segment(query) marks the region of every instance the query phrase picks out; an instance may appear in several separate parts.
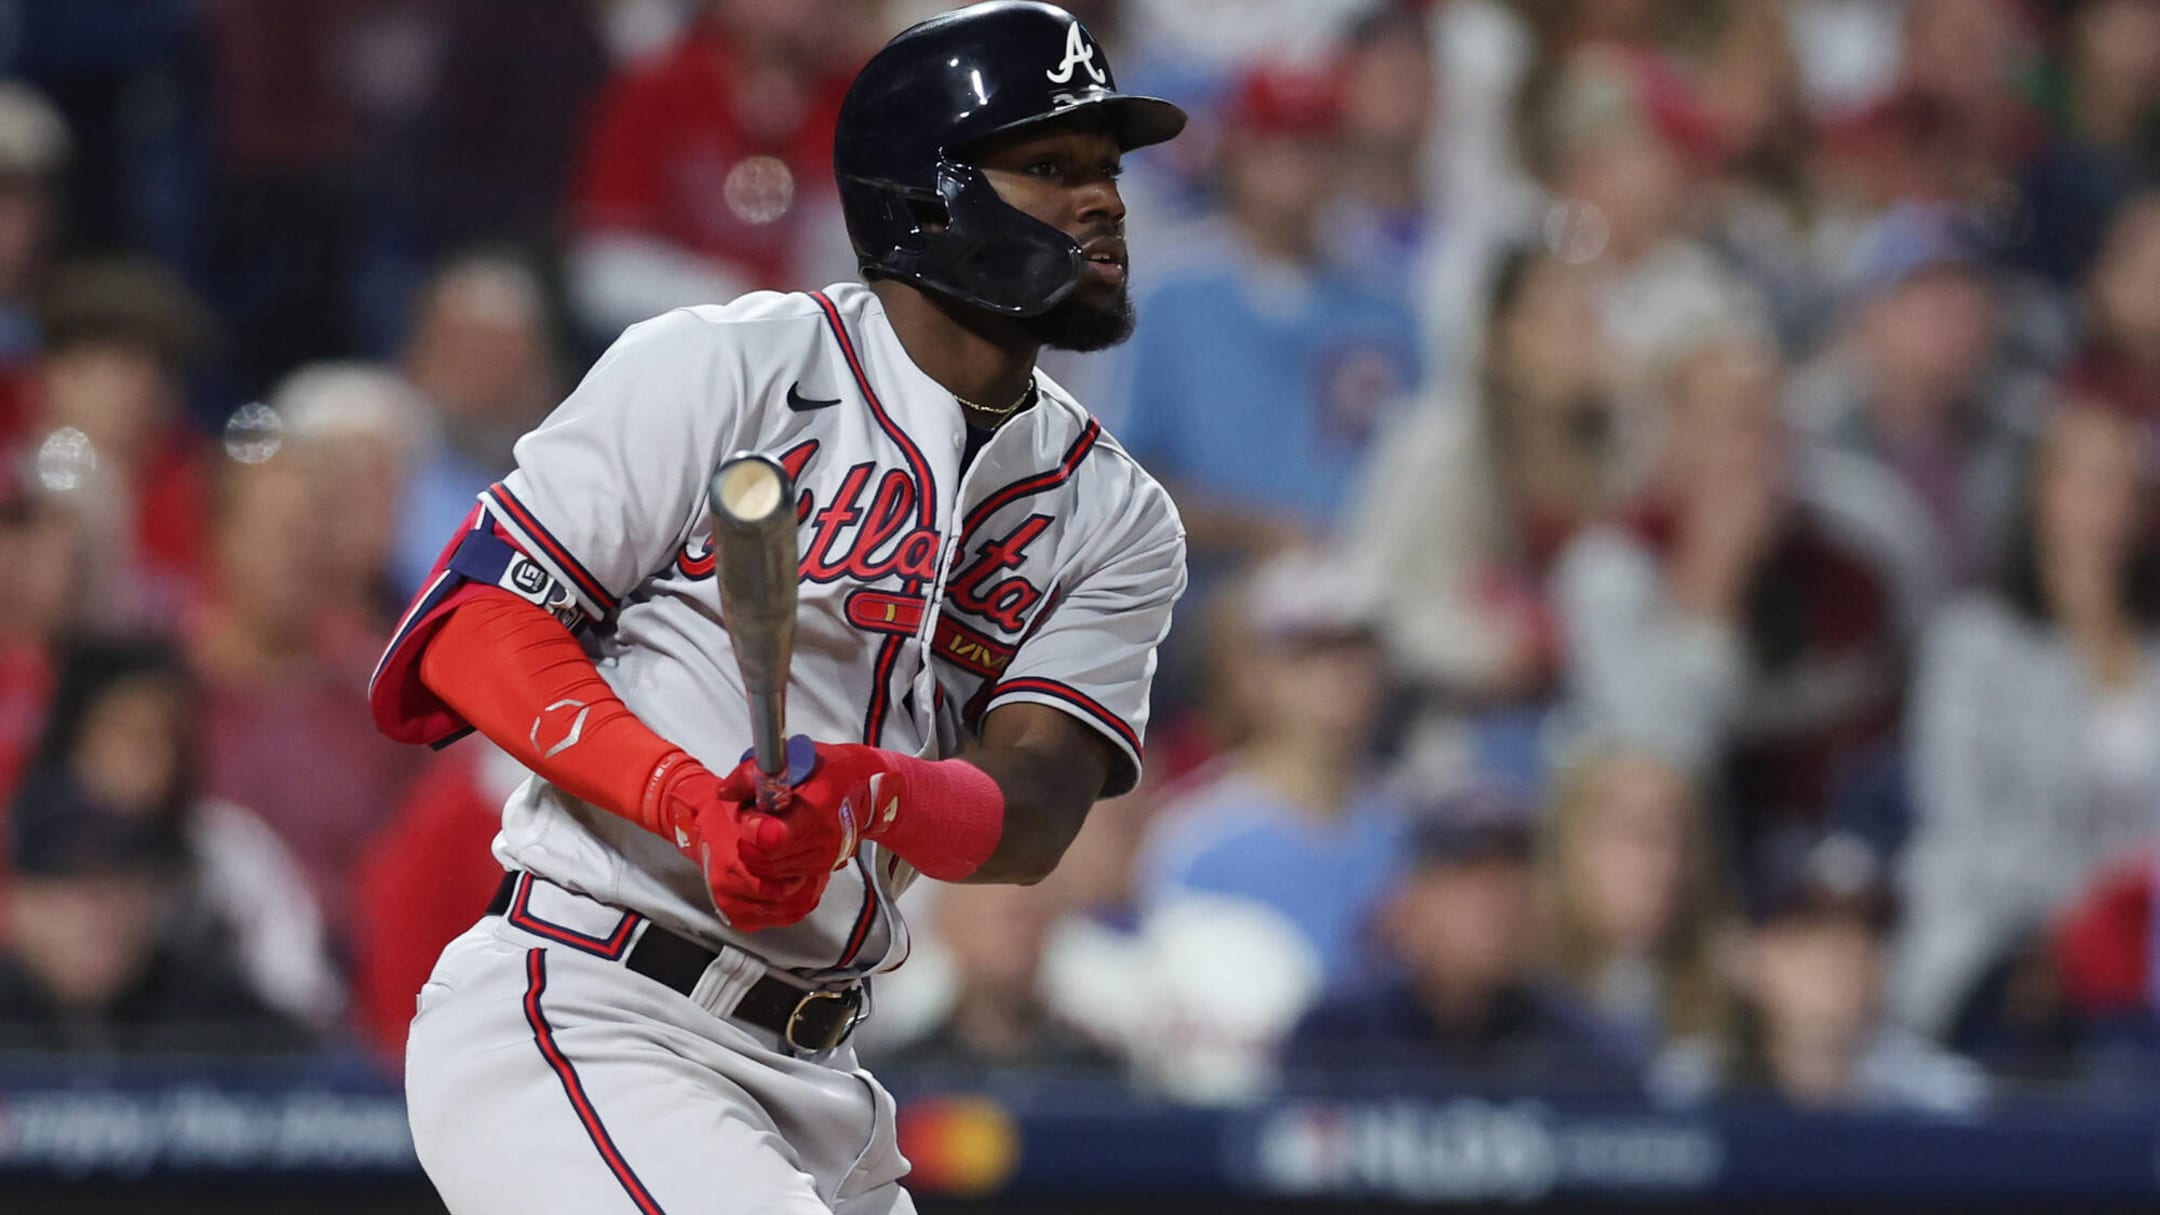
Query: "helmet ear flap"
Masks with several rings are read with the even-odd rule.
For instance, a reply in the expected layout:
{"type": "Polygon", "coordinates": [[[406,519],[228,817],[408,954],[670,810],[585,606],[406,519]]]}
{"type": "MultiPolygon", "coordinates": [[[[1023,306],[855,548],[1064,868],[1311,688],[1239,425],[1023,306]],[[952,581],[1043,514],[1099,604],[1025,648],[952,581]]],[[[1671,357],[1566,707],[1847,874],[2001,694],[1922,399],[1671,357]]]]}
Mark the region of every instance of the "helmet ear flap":
{"type": "Polygon", "coordinates": [[[845,203],[852,211],[888,234],[928,235],[942,231],[951,221],[945,199],[934,193],[888,181],[849,179],[842,182],[845,203]]]}
{"type": "Polygon", "coordinates": [[[1083,250],[1067,234],[1007,204],[978,167],[942,158],[937,173],[938,189],[949,223],[937,236],[925,267],[932,275],[925,283],[990,311],[1019,316],[1037,315],[1063,300],[1079,284],[1084,262],[1083,250]]]}
{"type": "Polygon", "coordinates": [[[879,234],[884,247],[868,247],[858,242],[856,251],[859,264],[865,270],[891,267],[885,264],[898,257],[919,257],[927,251],[936,236],[950,226],[950,215],[944,199],[930,192],[906,187],[894,182],[845,177],[840,183],[844,204],[854,221],[867,231],[879,234]]]}
{"type": "Polygon", "coordinates": [[[858,231],[879,234],[877,245],[857,244],[858,266],[866,276],[905,280],[991,312],[1012,316],[1036,316],[1064,299],[1079,283],[1085,256],[1069,235],[1008,205],[978,168],[941,157],[935,172],[935,192],[910,188],[890,181],[849,178],[842,180],[843,202],[855,217],[858,231]]]}
{"type": "Polygon", "coordinates": [[[902,201],[908,212],[915,230],[922,233],[934,235],[942,232],[950,226],[950,212],[942,199],[913,193],[905,196],[902,201]]]}

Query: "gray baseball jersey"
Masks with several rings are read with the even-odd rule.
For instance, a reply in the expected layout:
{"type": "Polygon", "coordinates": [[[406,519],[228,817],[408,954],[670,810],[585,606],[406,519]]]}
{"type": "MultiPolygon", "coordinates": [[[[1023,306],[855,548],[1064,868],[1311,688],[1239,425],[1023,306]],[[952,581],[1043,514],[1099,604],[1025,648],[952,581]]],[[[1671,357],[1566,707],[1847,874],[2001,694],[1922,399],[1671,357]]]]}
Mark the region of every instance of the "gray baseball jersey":
{"type": "MultiPolygon", "coordinates": [[[[1185,580],[1183,531],[1171,500],[1076,401],[1038,371],[1036,404],[999,427],[963,472],[966,426],[952,394],[913,365],[870,289],[846,283],[813,293],[754,293],[727,305],[683,309],[629,329],[546,422],[518,442],[515,471],[485,492],[470,527],[506,537],[520,555],[486,577],[555,610],[578,629],[605,680],[648,726],[718,772],[733,768],[749,744],[747,712],[713,577],[706,481],[727,454],[754,449],[782,460],[799,485],[800,611],[788,696],[789,729],[826,742],[862,742],[926,757],[948,754],[997,705],[1025,701],[1058,707],[1107,739],[1122,758],[1111,793],[1137,780],[1156,651],[1185,580]]],[[[823,979],[870,972],[904,957],[906,932],[892,902],[914,873],[872,844],[834,878],[815,913],[795,926],[741,935],[714,910],[700,871],[666,842],[535,777],[511,796],[495,848],[501,861],[710,943],[738,945],[777,965],[823,979]]],[[[409,612],[377,681],[415,678],[398,653],[458,575],[445,568],[409,612]]],[[[581,705],[562,705],[533,723],[542,750],[577,745],[581,705]]]]}

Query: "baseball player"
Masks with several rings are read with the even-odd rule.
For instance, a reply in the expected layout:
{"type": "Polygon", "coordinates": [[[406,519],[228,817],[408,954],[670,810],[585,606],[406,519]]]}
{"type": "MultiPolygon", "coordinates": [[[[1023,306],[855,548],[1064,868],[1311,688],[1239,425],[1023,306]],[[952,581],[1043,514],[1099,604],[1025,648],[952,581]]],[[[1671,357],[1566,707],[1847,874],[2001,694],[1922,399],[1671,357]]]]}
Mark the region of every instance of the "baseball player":
{"type": "Polygon", "coordinates": [[[1184,533],[1169,498],[1034,361],[1040,348],[1101,349],[1132,330],[1118,173],[1123,153],[1177,135],[1186,116],[1168,102],[1118,93],[1102,50],[1074,17],[1050,4],[1001,2],[954,11],[900,33],[863,68],[841,110],[833,159],[847,226],[867,282],[679,310],[629,329],[550,418],[516,445],[516,471],[485,491],[396,630],[370,690],[377,722],[397,739],[437,744],[478,729],[534,773],[509,800],[494,851],[508,872],[486,917],[447,948],[420,994],[406,1061],[411,1124],[422,1165],[457,1214],[909,1212],[890,1099],[846,1044],[870,1006],[868,977],[905,959],[908,935],[893,900],[914,879],[1030,884],[1054,868],[1094,800],[1137,781],[1154,656],[1184,582],[1184,533]],[[725,457],[747,448],[780,460],[798,484],[799,619],[789,686],[793,794],[767,814],[756,805],[746,702],[717,593],[705,484],[725,457]]]}

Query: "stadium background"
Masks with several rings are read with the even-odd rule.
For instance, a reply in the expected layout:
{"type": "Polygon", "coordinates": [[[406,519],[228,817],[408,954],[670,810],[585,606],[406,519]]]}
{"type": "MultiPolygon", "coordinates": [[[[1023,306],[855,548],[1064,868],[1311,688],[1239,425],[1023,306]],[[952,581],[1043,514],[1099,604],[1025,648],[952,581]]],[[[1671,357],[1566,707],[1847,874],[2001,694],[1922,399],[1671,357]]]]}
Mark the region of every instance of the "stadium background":
{"type": "MultiPolygon", "coordinates": [[[[902,1097],[919,1192],[999,1210],[1363,1209],[1372,1204],[2023,1204],[2051,1210],[2160,1204],[2152,882],[2160,804],[2160,536],[2160,3],[2143,0],[1095,0],[1078,4],[1128,88],[1186,104],[1191,132],[1126,166],[1140,336],[1115,353],[1045,360],[1176,493],[1192,536],[1194,586],[1163,662],[1143,789],[1100,808],[1058,877],[1038,888],[923,892],[910,962],[882,984],[861,1051],[902,1097]]],[[[401,1024],[435,950],[486,902],[492,813],[517,771],[477,739],[431,755],[378,739],[361,692],[391,615],[508,449],[624,325],[676,305],[850,276],[825,158],[839,90],[871,48],[937,4],[887,0],[0,0],[0,1078],[0,1205],[9,1210],[428,1210],[395,1097],[401,1024]]]]}

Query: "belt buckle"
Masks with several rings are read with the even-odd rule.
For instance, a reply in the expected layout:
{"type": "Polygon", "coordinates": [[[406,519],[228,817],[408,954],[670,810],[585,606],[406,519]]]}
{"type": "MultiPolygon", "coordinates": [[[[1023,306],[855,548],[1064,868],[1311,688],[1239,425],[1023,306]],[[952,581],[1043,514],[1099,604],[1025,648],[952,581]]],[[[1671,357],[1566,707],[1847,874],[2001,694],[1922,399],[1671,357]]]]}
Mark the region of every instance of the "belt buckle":
{"type": "Polygon", "coordinates": [[[806,1013],[819,1001],[848,1001],[853,992],[818,989],[805,993],[790,1013],[783,1032],[783,1040],[790,1048],[807,1053],[820,1053],[838,1046],[853,1026],[852,1017],[843,1024],[843,1029],[829,1041],[821,1043],[806,1043],[797,1040],[796,1033],[806,1013]]]}

